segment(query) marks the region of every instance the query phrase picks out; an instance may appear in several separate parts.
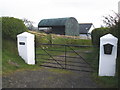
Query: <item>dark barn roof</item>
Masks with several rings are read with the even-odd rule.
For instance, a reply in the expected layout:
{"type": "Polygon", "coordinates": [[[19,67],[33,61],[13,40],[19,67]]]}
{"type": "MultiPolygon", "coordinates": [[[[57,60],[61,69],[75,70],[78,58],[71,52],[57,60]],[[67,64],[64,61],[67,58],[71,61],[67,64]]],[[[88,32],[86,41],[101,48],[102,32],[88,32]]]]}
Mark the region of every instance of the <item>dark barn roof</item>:
{"type": "Polygon", "coordinates": [[[68,17],[66,18],[62,18],[48,19],[44,19],[39,22],[38,27],[43,27],[46,26],[44,27],[55,26],[65,26],[67,20],[71,18],[74,18],[72,17],[68,17]]]}
{"type": "Polygon", "coordinates": [[[91,23],[80,23],[79,26],[79,30],[80,32],[78,33],[83,34],[88,34],[88,32],[93,24],[91,23]]]}

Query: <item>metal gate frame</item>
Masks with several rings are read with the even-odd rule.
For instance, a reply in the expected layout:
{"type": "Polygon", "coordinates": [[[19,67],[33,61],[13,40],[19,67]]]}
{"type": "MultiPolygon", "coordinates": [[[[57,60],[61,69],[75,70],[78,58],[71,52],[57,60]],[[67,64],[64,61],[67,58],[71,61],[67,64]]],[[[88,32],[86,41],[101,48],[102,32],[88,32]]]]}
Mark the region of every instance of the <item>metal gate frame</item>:
{"type": "MultiPolygon", "coordinates": [[[[94,46],[82,45],[73,45],[59,44],[39,44],[39,46],[41,49],[42,50],[47,54],[40,54],[36,53],[36,60],[41,58],[37,58],[38,55],[47,55],[53,59],[46,59],[49,60],[54,60],[56,63],[52,63],[52,64],[56,64],[57,62],[57,64],[61,67],[55,67],[47,65],[39,65],[41,66],[55,68],[63,69],[70,70],[79,71],[90,72],[94,72],[92,71],[85,70],[81,70],[69,68],[65,67],[70,64],[67,64],[68,60],[67,62],[67,58],[78,58],[83,60],[89,67],[87,68],[92,68],[92,70],[94,70],[92,66],[85,60],[86,59],[82,57],[79,53],[75,51],[72,47],[79,47],[83,48],[88,47],[92,47],[94,46]],[[46,51],[53,51],[64,52],[64,56],[58,56],[60,57],[64,57],[65,59],[65,60],[61,62],[64,62],[64,67],[63,64],[61,64],[57,61],[61,61],[56,59],[53,57],[58,55],[52,55],[46,51]],[[50,46],[52,47],[53,46],[60,46],[64,47],[64,51],[62,50],[48,50],[41,47],[45,45],[50,46]],[[78,56],[80,57],[77,57],[67,56],[67,52],[73,52],[74,53],[78,56]],[[73,51],[67,51],[67,47],[68,47],[73,51]]],[[[81,62],[77,62],[71,61],[73,63],[79,63],[81,62]]],[[[77,66],[80,67],[85,67],[83,66],[77,66]]],[[[42,58],[40,59],[44,59],[46,58],[42,58]]],[[[46,63],[48,62],[44,62],[42,63],[46,63]]],[[[69,66],[73,66],[75,65],[71,65],[69,66]]]]}

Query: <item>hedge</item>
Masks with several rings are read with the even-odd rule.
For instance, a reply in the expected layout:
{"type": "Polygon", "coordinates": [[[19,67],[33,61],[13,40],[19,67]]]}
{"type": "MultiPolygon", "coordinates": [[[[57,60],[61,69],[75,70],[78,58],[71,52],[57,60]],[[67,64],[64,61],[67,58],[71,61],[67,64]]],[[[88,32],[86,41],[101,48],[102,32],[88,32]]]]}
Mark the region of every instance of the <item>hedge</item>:
{"type": "Polygon", "coordinates": [[[2,36],[3,38],[7,38],[15,40],[17,35],[18,34],[23,32],[27,30],[27,29],[22,20],[12,17],[2,17],[2,36]]]}
{"type": "Polygon", "coordinates": [[[106,34],[110,33],[110,29],[106,27],[107,28],[101,27],[103,28],[97,28],[93,30],[91,34],[92,40],[92,44],[96,46],[99,46],[100,44],[100,37],[104,36],[106,34]]]}
{"type": "Polygon", "coordinates": [[[114,36],[116,36],[118,39],[118,56],[120,57],[119,53],[120,55],[120,19],[116,24],[116,25],[110,28],[110,30],[114,36]]]}

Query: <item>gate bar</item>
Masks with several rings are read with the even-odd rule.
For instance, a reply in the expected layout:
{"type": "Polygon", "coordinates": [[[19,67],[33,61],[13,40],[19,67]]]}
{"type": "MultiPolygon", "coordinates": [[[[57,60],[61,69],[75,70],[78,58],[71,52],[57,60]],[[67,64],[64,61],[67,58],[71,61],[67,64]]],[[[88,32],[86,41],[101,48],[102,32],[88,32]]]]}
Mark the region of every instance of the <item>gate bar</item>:
{"type": "Polygon", "coordinates": [[[50,44],[45,43],[41,44],[38,45],[52,45],[63,46],[67,46],[80,47],[94,47],[91,45],[77,45],[65,44],[50,44]]]}
{"type": "Polygon", "coordinates": [[[65,45],[65,70],[66,68],[66,57],[67,51],[66,53],[67,50],[65,45]]]}
{"type": "Polygon", "coordinates": [[[87,62],[86,61],[82,56],[81,56],[72,48],[69,46],[68,47],[70,48],[80,57],[92,68],[95,69],[87,62]]]}
{"type": "MultiPolygon", "coordinates": [[[[53,59],[43,58],[36,58],[36,60],[39,59],[49,60],[53,61],[53,59]]],[[[67,62],[78,63],[85,64],[87,63],[77,62],[71,61],[67,61],[67,62]]],[[[64,62],[66,61],[59,60],[57,58],[57,61],[64,62]]]]}
{"type": "MultiPolygon", "coordinates": [[[[64,70],[68,70],[79,71],[90,72],[94,72],[92,71],[87,70],[83,70],[73,69],[67,68],[64,70]]],[[[57,67],[51,66],[41,65],[39,66],[49,67],[53,68],[64,69],[64,68],[57,67]]]]}
{"type": "MultiPolygon", "coordinates": [[[[70,66],[79,67],[89,68],[91,67],[82,66],[70,64],[67,64],[66,65],[70,66]]],[[[58,64],[56,63],[50,62],[40,61],[39,62],[52,64],[58,64]]],[[[61,65],[65,65],[65,64],[61,64],[61,65]]],[[[50,66],[48,65],[47,65],[45,66],[50,66]]],[[[65,69],[66,69],[66,68],[65,67],[65,69]]]]}
{"type": "MultiPolygon", "coordinates": [[[[75,57],[67,56],[65,57],[68,58],[78,58],[80,57],[75,57]]],[[[64,57],[66,56],[61,56],[55,55],[50,55],[52,56],[63,57],[64,57]]],[[[35,54],[38,55],[49,55],[47,54],[35,54]]]]}
{"type": "MultiPolygon", "coordinates": [[[[65,52],[65,50],[53,50],[45,49],[43,50],[51,51],[56,51],[61,52],[65,52]]],[[[71,50],[67,51],[67,52],[72,53],[74,53],[74,51],[69,51],[71,50]]],[[[87,53],[87,52],[78,51],[81,53],[87,53]]],[[[38,50],[42,50],[43,49],[36,49],[38,50]]],[[[90,53],[88,53],[88,54],[89,54],[90,53]]]]}
{"type": "MultiPolygon", "coordinates": [[[[56,61],[58,60],[56,60],[48,53],[43,49],[41,50],[44,50],[47,54],[48,55],[54,60],[63,68],[64,68],[61,64],[56,61]]],[[[42,48],[42,47],[41,46],[41,48],[42,48]]]]}

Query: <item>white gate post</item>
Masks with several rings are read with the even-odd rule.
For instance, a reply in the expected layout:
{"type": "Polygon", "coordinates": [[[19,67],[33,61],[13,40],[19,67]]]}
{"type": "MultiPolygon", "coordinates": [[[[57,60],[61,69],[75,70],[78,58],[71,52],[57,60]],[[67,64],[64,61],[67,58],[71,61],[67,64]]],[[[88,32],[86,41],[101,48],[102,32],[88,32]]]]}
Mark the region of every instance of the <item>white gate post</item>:
{"type": "Polygon", "coordinates": [[[25,33],[22,33],[18,35],[17,36],[17,43],[19,56],[20,56],[24,59],[27,64],[35,64],[35,52],[34,39],[34,35],[27,32],[23,32],[25,33]]]}
{"type": "Polygon", "coordinates": [[[120,14],[120,0],[118,3],[118,14],[120,14]]]}
{"type": "Polygon", "coordinates": [[[111,34],[107,34],[107,35],[101,37],[100,40],[100,50],[99,65],[99,76],[115,76],[116,64],[117,50],[117,43],[118,39],[112,35],[111,34]]]}

